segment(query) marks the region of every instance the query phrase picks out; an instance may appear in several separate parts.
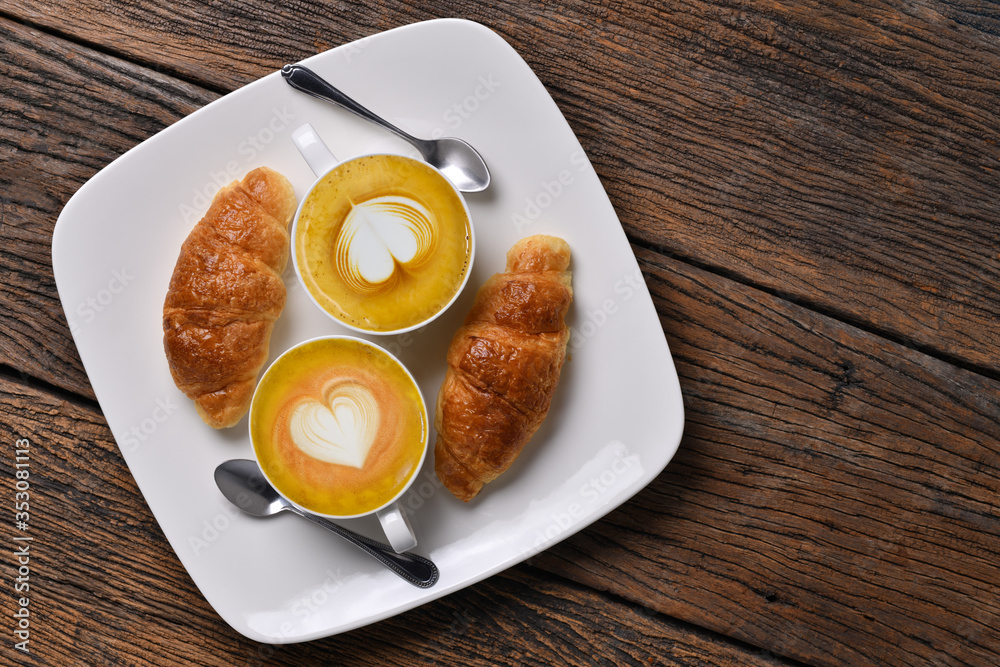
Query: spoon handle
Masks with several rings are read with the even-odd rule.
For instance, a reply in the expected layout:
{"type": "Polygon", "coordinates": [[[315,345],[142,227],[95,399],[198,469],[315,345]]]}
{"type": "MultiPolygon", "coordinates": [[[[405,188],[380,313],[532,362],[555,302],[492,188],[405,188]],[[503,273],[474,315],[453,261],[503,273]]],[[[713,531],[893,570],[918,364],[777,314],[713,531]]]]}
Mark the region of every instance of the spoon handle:
{"type": "Polygon", "coordinates": [[[381,562],[396,574],[410,583],[421,588],[427,588],[434,585],[439,580],[439,571],[435,564],[427,558],[411,553],[397,553],[387,545],[360,535],[326,519],[290,508],[297,514],[341,536],[381,562]]]}
{"type": "Polygon", "coordinates": [[[395,126],[360,104],[332,85],[313,71],[302,65],[295,64],[282,66],[281,73],[291,87],[320,99],[337,105],[363,118],[388,130],[422,150],[423,141],[412,136],[395,126]]]}

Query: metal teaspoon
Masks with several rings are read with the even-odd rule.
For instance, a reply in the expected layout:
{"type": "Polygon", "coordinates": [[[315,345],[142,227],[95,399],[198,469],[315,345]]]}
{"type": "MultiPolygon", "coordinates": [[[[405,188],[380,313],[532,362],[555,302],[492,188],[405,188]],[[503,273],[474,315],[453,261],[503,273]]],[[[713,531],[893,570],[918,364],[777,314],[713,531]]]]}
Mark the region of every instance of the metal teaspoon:
{"type": "Polygon", "coordinates": [[[460,139],[449,137],[436,140],[427,140],[416,138],[393,125],[355,101],[304,66],[296,64],[283,66],[281,74],[292,87],[318,98],[335,104],[357,115],[390,131],[415,146],[427,162],[441,171],[461,192],[478,192],[486,189],[490,183],[490,172],[482,157],[471,145],[460,139]]]}
{"type": "Polygon", "coordinates": [[[378,560],[396,574],[410,583],[421,588],[433,586],[439,578],[439,572],[435,564],[428,559],[411,553],[397,553],[389,546],[362,536],[325,519],[303,511],[292,505],[275,490],[264,477],[255,461],[244,459],[235,459],[224,462],[217,467],[214,474],[217,485],[229,501],[248,514],[260,517],[270,516],[283,511],[290,511],[336,533],[378,560]]]}

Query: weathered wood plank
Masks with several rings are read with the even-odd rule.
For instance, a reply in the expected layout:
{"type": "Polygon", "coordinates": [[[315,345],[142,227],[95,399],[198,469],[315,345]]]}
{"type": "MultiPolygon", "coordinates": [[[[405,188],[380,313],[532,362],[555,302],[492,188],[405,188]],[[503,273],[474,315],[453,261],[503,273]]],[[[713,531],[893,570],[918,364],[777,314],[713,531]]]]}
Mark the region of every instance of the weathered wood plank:
{"type": "Polygon", "coordinates": [[[0,289],[0,362],[26,375],[86,396],[93,396],[58,299],[51,268],[51,237],[57,216],[68,199],[90,177],[123,152],[216,97],[212,93],[143,68],[5,20],[0,20],[0,74],[5,82],[0,91],[0,205],[0,268],[5,276],[0,289]]]}
{"type": "MultiPolygon", "coordinates": [[[[995,372],[1000,369],[998,309],[997,212],[993,194],[1000,185],[1000,140],[997,22],[988,9],[972,3],[869,3],[838,2],[825,7],[810,2],[697,3],[670,4],[642,21],[642,36],[604,25],[602,33],[625,54],[615,57],[610,46],[578,61],[563,58],[544,79],[585,141],[629,234],[646,246],[722,272],[946,358],[962,359],[995,372]],[[952,22],[980,11],[994,32],[975,32],[952,22]],[[607,86],[596,85],[605,71],[616,72],[607,86]]],[[[552,20],[554,50],[572,51],[571,40],[552,20]]]]}
{"type": "MultiPolygon", "coordinates": [[[[642,7],[644,18],[587,5],[476,11],[513,43],[549,86],[594,160],[629,233],[640,243],[992,374],[997,370],[996,235],[997,148],[996,15],[972,4],[910,3],[903,9],[883,4],[759,3],[741,8],[695,2],[642,7]]],[[[997,383],[753,290],[647,252],[642,255],[683,379],[690,426],[681,453],[664,475],[622,510],[536,562],[693,623],[817,664],[998,663],[997,383]]],[[[0,63],[9,86],[0,92],[5,267],[15,278],[0,289],[6,309],[0,340],[4,363],[72,391],[88,392],[58,308],[47,262],[47,238],[61,203],[91,174],[121,152],[214,96],[190,86],[4,21],[0,63]],[[54,101],[34,70],[41,63],[72,99],[54,101]]],[[[103,455],[72,449],[72,466],[53,460],[51,489],[43,499],[79,522],[90,515],[71,508],[73,498],[101,520],[90,525],[101,544],[54,542],[70,534],[52,522],[51,568],[67,572],[46,613],[76,630],[40,635],[67,651],[79,640],[96,657],[110,645],[128,663],[224,655],[228,664],[246,657],[238,639],[215,621],[166,549],[151,518],[119,499],[136,495],[98,418],[33,395],[10,424],[59,448],[73,436],[104,441],[110,474],[78,476],[87,494],[73,494],[76,459],[103,455]],[[106,587],[92,581],[106,561],[121,570],[106,587]],[[142,555],[106,553],[124,534],[142,555]],[[51,422],[67,416],[81,421],[50,437],[51,422]],[[174,601],[179,592],[202,620],[187,619],[174,601]],[[150,630],[135,638],[134,621],[146,617],[150,630]],[[127,583],[135,601],[113,597],[127,583]],[[73,601],[73,612],[57,609],[61,597],[73,601]],[[178,643],[193,633],[201,645],[178,643]]],[[[333,16],[331,7],[283,26],[280,35],[253,9],[220,25],[264,36],[215,46],[208,20],[177,11],[149,32],[86,4],[47,4],[52,29],[202,82],[231,70],[220,91],[268,71],[291,54],[304,55],[426,14],[413,6],[333,16]],[[311,25],[324,40],[286,28],[311,25]],[[307,35],[283,50],[287,35],[307,35]],[[123,34],[101,42],[113,27],[123,34]]],[[[485,623],[503,591],[474,599],[475,620],[485,623]]],[[[403,626],[356,646],[390,644],[403,626]]],[[[17,2],[3,12],[28,11],[17,2]]],[[[508,604],[525,605],[520,592],[508,604]]]]}
{"type": "Polygon", "coordinates": [[[53,31],[70,39],[96,45],[142,65],[181,77],[219,91],[233,90],[288,62],[379,31],[428,17],[427,12],[401,6],[391,9],[377,4],[348,2],[261,5],[243,4],[238,10],[231,6],[202,3],[136,3],[87,0],[75,5],[69,2],[49,4],[15,0],[5,5],[4,10],[10,17],[53,31]]]}
{"type": "MultiPolygon", "coordinates": [[[[88,405],[69,403],[20,383],[0,378],[0,426],[5,434],[0,473],[12,503],[16,442],[27,438],[27,453],[30,512],[28,531],[17,531],[6,521],[3,530],[8,548],[0,562],[6,581],[13,582],[18,565],[12,554],[15,536],[29,536],[28,590],[17,593],[29,598],[29,656],[17,655],[9,640],[1,651],[24,665],[113,664],[146,665],[265,665],[349,664],[410,666],[414,664],[513,665],[565,664],[769,666],[788,663],[746,646],[523,565],[471,588],[389,620],[333,638],[289,646],[268,646],[245,639],[226,625],[205,602],[170,549],[122,461],[100,414],[88,405]]],[[[5,633],[15,621],[5,613],[5,633]]]]}
{"type": "MultiPolygon", "coordinates": [[[[683,380],[688,428],[678,456],[657,480],[622,509],[534,560],[533,564],[689,623],[810,664],[995,664],[1000,656],[1000,513],[995,506],[1000,487],[999,384],[726,279],[639,250],[683,380]]],[[[5,432],[39,442],[40,531],[52,540],[39,545],[66,582],[52,600],[70,599],[82,633],[105,643],[110,636],[86,624],[88,604],[103,600],[125,632],[133,618],[151,618],[130,660],[148,660],[188,633],[209,644],[183,651],[216,651],[238,643],[206,608],[159,535],[97,415],[90,408],[63,404],[38,391],[8,389],[3,411],[5,432]],[[94,572],[108,572],[108,582],[96,583],[94,572]]],[[[496,627],[495,602],[467,604],[475,626],[496,627]]],[[[388,624],[394,635],[414,626],[412,619],[388,624]]],[[[530,605],[517,590],[504,605],[530,605]]],[[[359,641],[357,649],[382,640],[377,633],[359,641]]],[[[64,627],[45,641],[67,641],[64,627]]],[[[548,609],[528,625],[547,624],[548,609]]],[[[503,596],[475,589],[468,596],[503,596]]]]}
{"type": "Polygon", "coordinates": [[[663,474],[621,510],[533,560],[538,565],[690,622],[815,665],[998,664],[1000,651],[1000,384],[762,293],[646,251],[638,251],[682,379],[687,419],[682,448],[663,474]]]}
{"type": "Polygon", "coordinates": [[[460,0],[419,7],[409,3],[242,3],[240,12],[188,0],[161,9],[153,5],[91,0],[15,0],[6,9],[14,16],[211,86],[229,90],[293,60],[387,28],[437,16],[467,16],[492,27],[510,41],[549,88],[590,155],[630,236],[641,244],[727,274],[942,357],[999,374],[1000,268],[996,260],[1000,215],[994,201],[1000,186],[1000,82],[995,75],[1000,53],[1000,20],[991,6],[973,2],[802,2],[798,0],[725,1],[592,3],[564,2],[496,7],[460,0]]]}

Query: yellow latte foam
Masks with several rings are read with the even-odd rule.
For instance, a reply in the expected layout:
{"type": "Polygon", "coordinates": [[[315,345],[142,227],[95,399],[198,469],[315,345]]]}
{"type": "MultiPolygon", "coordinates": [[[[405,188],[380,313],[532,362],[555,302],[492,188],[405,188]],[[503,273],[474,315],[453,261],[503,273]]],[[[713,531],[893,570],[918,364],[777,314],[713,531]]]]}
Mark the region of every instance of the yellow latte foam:
{"type": "Polygon", "coordinates": [[[257,389],[251,410],[250,429],[257,458],[268,479],[291,501],[316,513],[338,516],[361,515],[382,507],[400,493],[416,473],[425,451],[428,434],[426,414],[419,390],[405,370],[385,352],[361,341],[343,338],[314,340],[285,354],[266,372],[257,389]]]}
{"type": "Polygon", "coordinates": [[[315,186],[302,205],[294,239],[297,268],[308,291],[323,309],[340,321],[365,331],[393,331],[414,326],[428,319],[450,303],[464,283],[469,267],[472,249],[470,221],[463,200],[440,174],[422,162],[399,156],[377,155],[350,160],[331,171],[315,186]]]}

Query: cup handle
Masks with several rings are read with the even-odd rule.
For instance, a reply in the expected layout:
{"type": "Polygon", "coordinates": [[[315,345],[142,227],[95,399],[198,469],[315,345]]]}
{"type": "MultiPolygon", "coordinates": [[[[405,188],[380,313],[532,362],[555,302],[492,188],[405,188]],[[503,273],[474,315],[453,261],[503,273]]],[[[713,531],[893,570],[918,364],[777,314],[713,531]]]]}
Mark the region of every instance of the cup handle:
{"type": "Polygon", "coordinates": [[[316,176],[321,176],[338,164],[338,160],[322,140],[311,125],[307,123],[293,130],[291,137],[296,146],[316,176]]]}
{"type": "Polygon", "coordinates": [[[398,503],[394,503],[376,513],[388,540],[394,551],[401,553],[414,548],[418,543],[406,515],[401,509],[398,503]]]}

